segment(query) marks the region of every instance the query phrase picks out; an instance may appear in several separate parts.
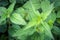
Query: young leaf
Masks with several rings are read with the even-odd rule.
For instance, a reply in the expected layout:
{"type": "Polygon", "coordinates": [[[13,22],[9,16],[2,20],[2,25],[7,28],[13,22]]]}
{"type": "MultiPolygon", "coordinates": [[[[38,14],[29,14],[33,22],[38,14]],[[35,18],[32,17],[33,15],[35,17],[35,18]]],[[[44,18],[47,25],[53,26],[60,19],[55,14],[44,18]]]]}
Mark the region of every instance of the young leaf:
{"type": "Polygon", "coordinates": [[[14,8],[16,2],[14,2],[8,7],[7,12],[9,18],[12,12],[13,12],[14,8]]]}
{"type": "Polygon", "coordinates": [[[26,15],[27,16],[28,15],[24,9],[24,8],[21,7],[17,9],[13,12],[19,13],[24,19],[26,15]]]}
{"type": "MultiPolygon", "coordinates": [[[[41,14],[43,20],[46,20],[47,18],[51,13],[54,8],[53,4],[54,6],[54,3],[50,4],[52,5],[47,6],[47,10],[46,10],[43,12],[41,14]]],[[[44,9],[43,8],[43,10],[44,10],[44,9]]]]}
{"type": "Polygon", "coordinates": [[[31,21],[25,26],[24,30],[26,30],[32,27],[36,26],[36,22],[35,21],[31,21]]]}
{"type": "Polygon", "coordinates": [[[25,20],[21,17],[21,15],[17,13],[13,13],[11,17],[10,18],[11,22],[13,22],[15,24],[22,25],[26,25],[27,24],[25,20]]]}
{"type": "Polygon", "coordinates": [[[52,12],[47,18],[45,21],[49,24],[51,29],[52,29],[54,23],[56,19],[56,13],[52,12]]]}
{"type": "MultiPolygon", "coordinates": [[[[33,3],[31,0],[29,0],[29,4],[30,6],[28,8],[26,8],[26,11],[28,14],[29,15],[29,21],[28,24],[27,24],[25,29],[28,29],[34,26],[37,25],[40,23],[40,20],[41,20],[40,13],[35,9],[35,7],[33,3]],[[36,23],[38,23],[36,24],[36,23]],[[32,14],[31,13],[32,13],[32,14]],[[34,19],[33,19],[34,18],[34,19]]],[[[28,5],[27,5],[28,6],[28,5]]],[[[26,6],[25,7],[26,7],[26,6]]]]}
{"type": "Polygon", "coordinates": [[[44,12],[45,12],[49,9],[50,3],[50,1],[49,0],[45,0],[41,2],[41,7],[43,11],[44,12]]]}
{"type": "MultiPolygon", "coordinates": [[[[32,3],[35,8],[35,9],[39,9],[40,7],[40,0],[31,0],[32,3]]],[[[30,4],[31,6],[30,1],[30,0],[26,2],[23,6],[23,8],[27,8],[25,9],[29,8],[30,9],[31,8],[30,4]]]]}

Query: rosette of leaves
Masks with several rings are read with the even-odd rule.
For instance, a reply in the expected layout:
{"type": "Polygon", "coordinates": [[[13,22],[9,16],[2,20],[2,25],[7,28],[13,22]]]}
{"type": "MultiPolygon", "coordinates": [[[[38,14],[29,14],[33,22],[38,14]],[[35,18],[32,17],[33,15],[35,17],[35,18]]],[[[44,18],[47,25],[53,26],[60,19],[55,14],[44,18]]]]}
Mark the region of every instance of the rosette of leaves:
{"type": "MultiPolygon", "coordinates": [[[[28,36],[32,36],[33,34],[35,34],[35,33],[39,33],[36,35],[34,37],[38,35],[38,37],[36,37],[36,39],[34,39],[34,40],[38,39],[38,40],[41,39],[41,40],[48,40],[48,39],[51,40],[52,39],[54,40],[54,38],[51,31],[53,27],[53,23],[54,23],[54,21],[56,20],[56,15],[53,9],[54,9],[54,3],[50,4],[50,1],[47,0],[43,0],[43,1],[37,0],[35,1],[35,0],[30,0],[26,2],[23,6],[17,9],[13,13],[10,19],[12,23],[17,24],[17,25],[20,25],[20,27],[23,27],[22,28],[17,30],[17,31],[15,31],[15,33],[13,33],[11,32],[11,30],[9,30],[11,34],[12,33],[13,34],[12,37],[16,37],[16,39],[19,39],[19,40],[26,40],[28,36]],[[38,9],[40,9],[41,8],[42,10],[41,14],[38,9]],[[50,38],[46,39],[45,36],[50,38]],[[23,26],[21,26],[22,24],[23,26]],[[39,36],[39,35],[41,35],[41,36],[39,36]],[[45,35],[44,37],[43,35],[45,35]],[[38,35],[38,34],[40,34],[38,35]],[[39,37],[39,39],[38,38],[39,37]],[[42,37],[40,38],[40,37],[42,37]],[[53,18],[52,17],[53,17],[53,18]]],[[[32,38],[31,40],[33,40],[32,38]]],[[[13,29],[12,29],[13,30],[13,29]]],[[[33,37],[32,37],[33,38],[33,37]]]]}
{"type": "MultiPolygon", "coordinates": [[[[59,33],[60,33],[59,29],[60,30],[60,28],[58,28],[57,26],[54,25],[55,22],[56,21],[56,18],[58,18],[57,21],[60,24],[60,22],[59,22],[60,20],[59,19],[60,19],[60,16],[59,15],[60,15],[60,11],[57,12],[57,14],[55,13],[55,7],[54,7],[55,2],[52,3],[50,3],[50,1],[49,0],[29,0],[24,5],[16,9],[14,9],[15,5],[16,4],[17,0],[9,0],[11,3],[8,8],[5,8],[5,7],[0,7],[0,25],[3,25],[6,24],[6,22],[8,22],[8,24],[9,26],[8,26],[9,40],[15,40],[16,39],[16,40],[55,40],[52,34],[52,31],[54,34],[60,35],[59,33]],[[12,25],[10,25],[11,23],[12,25]],[[8,19],[6,20],[6,19],[8,19]],[[7,21],[7,20],[9,20],[7,21]]],[[[23,2],[23,0],[19,0],[23,2]]]]}

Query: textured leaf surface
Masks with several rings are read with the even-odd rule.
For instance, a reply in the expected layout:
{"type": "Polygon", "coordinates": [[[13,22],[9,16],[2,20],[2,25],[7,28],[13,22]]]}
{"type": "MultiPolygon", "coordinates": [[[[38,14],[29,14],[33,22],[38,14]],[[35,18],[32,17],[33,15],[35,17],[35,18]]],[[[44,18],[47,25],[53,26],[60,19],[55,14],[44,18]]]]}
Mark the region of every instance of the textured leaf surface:
{"type": "Polygon", "coordinates": [[[7,16],[6,11],[7,13],[6,8],[2,7],[0,7],[0,8],[0,24],[4,21],[6,20],[7,16]]]}
{"type": "Polygon", "coordinates": [[[29,0],[28,2],[27,0],[27,4],[26,2],[23,7],[27,9],[27,8],[31,9],[31,5],[30,7],[31,4],[30,1],[31,1],[33,5],[35,8],[35,9],[39,9],[40,7],[40,0],[35,0],[37,1],[33,0],[29,0]]]}
{"type": "MultiPolygon", "coordinates": [[[[31,27],[39,24],[41,19],[39,12],[36,10],[35,11],[35,7],[32,0],[29,0],[29,5],[26,5],[30,7],[26,8],[26,12],[27,11],[29,16],[29,20],[30,20],[28,24],[27,24],[25,29],[31,28],[31,27]],[[31,15],[31,13],[32,13],[32,14],[31,15]],[[34,18],[34,19],[33,20],[33,18],[34,18]],[[32,24],[31,25],[31,23],[32,23],[32,24]],[[36,25],[36,23],[37,23],[37,24],[36,25]]],[[[25,5],[24,8],[26,7],[25,5]]]]}
{"type": "Polygon", "coordinates": [[[19,13],[24,19],[27,15],[28,15],[24,9],[25,8],[20,7],[18,8],[13,12],[19,13]]]}
{"type": "Polygon", "coordinates": [[[11,13],[13,12],[14,8],[16,2],[14,2],[10,5],[9,6],[7,10],[8,17],[10,17],[11,13]]]}
{"type": "Polygon", "coordinates": [[[25,36],[32,35],[35,31],[35,29],[31,28],[26,30],[22,29],[18,30],[13,36],[17,36],[21,37],[25,35],[25,36]]]}
{"type": "Polygon", "coordinates": [[[17,30],[21,29],[19,25],[12,25],[9,29],[8,31],[10,32],[8,32],[10,36],[13,36],[14,32],[15,34],[17,30]],[[12,30],[13,30],[13,31],[12,32],[12,30]]]}
{"type": "Polygon", "coordinates": [[[21,17],[21,15],[17,13],[13,13],[10,19],[12,23],[13,22],[15,24],[22,25],[26,25],[27,24],[25,20],[21,17]]]}
{"type": "Polygon", "coordinates": [[[47,35],[53,39],[54,39],[49,26],[46,22],[42,22],[42,24],[46,31],[46,35],[47,35]],[[47,32],[48,32],[48,33],[47,34],[47,32]]]}
{"type": "Polygon", "coordinates": [[[53,25],[54,21],[55,23],[56,17],[56,15],[53,11],[47,18],[45,21],[49,24],[51,29],[52,29],[53,25]]]}
{"type": "MultiPolygon", "coordinates": [[[[52,10],[54,9],[54,6],[53,5],[54,5],[54,3],[51,4],[51,5],[47,5],[47,3],[46,3],[46,5],[44,4],[44,6],[42,6],[42,9],[43,11],[41,15],[42,15],[42,18],[43,20],[46,20],[48,16],[51,14],[52,10]],[[47,5],[47,8],[44,7],[47,5]]],[[[42,4],[45,3],[44,1],[42,4]]],[[[47,1],[47,2],[49,2],[47,1]]]]}

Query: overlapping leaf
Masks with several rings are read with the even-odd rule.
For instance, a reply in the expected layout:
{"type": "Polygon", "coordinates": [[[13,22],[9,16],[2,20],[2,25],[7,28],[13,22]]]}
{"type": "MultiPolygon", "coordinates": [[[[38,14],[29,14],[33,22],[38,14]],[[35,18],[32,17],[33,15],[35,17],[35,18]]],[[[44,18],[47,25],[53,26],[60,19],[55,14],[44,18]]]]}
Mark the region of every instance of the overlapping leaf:
{"type": "MultiPolygon", "coordinates": [[[[41,19],[39,12],[35,9],[33,2],[30,0],[29,3],[30,7],[26,8],[26,10],[28,13],[30,22],[27,24],[25,29],[31,28],[31,27],[36,25],[39,24],[41,19]],[[34,18],[34,19],[33,20],[33,18],[34,18]],[[31,23],[32,23],[32,24],[31,25],[31,23]],[[37,24],[36,24],[36,23],[37,23],[37,24]]],[[[28,6],[28,5],[27,4],[27,6],[28,6]]],[[[26,6],[25,5],[25,7],[26,7],[26,6]]]]}
{"type": "Polygon", "coordinates": [[[28,15],[26,11],[25,12],[24,8],[21,7],[17,8],[14,12],[19,14],[24,18],[26,18],[27,14],[28,15]]]}
{"type": "Polygon", "coordinates": [[[13,13],[11,17],[10,18],[11,22],[13,22],[15,24],[22,25],[26,25],[27,24],[25,20],[21,17],[21,15],[17,13],[13,13]]]}
{"type": "MultiPolygon", "coordinates": [[[[35,9],[39,9],[40,7],[40,0],[31,0],[32,3],[35,8],[35,9]]],[[[27,1],[24,5],[23,7],[27,9],[31,9],[31,6],[29,5],[31,5],[30,2],[31,1],[27,1]]]]}
{"type": "Polygon", "coordinates": [[[54,8],[54,3],[50,4],[49,1],[44,1],[41,3],[41,7],[43,11],[41,15],[43,20],[46,20],[47,18],[51,13],[54,8]],[[45,7],[46,7],[46,8],[45,9],[45,7]]]}
{"type": "Polygon", "coordinates": [[[8,32],[10,37],[11,36],[12,37],[14,33],[16,33],[17,30],[21,29],[19,25],[12,24],[14,25],[10,26],[8,32]],[[12,30],[13,30],[13,31],[12,32],[12,30]]]}
{"type": "Polygon", "coordinates": [[[41,22],[43,26],[41,27],[44,27],[46,31],[46,35],[52,38],[53,39],[54,39],[52,34],[51,31],[51,30],[48,24],[47,23],[42,21],[43,22],[41,22]],[[48,32],[48,33],[47,34],[47,32],[48,32]]]}
{"type": "Polygon", "coordinates": [[[7,13],[6,8],[2,7],[0,7],[0,8],[0,24],[4,21],[6,20],[7,16],[6,11],[7,13]]]}
{"type": "Polygon", "coordinates": [[[7,12],[8,17],[10,17],[11,13],[13,12],[14,8],[16,2],[15,1],[8,7],[7,12]]]}
{"type": "Polygon", "coordinates": [[[56,15],[53,11],[47,18],[45,21],[49,24],[51,29],[52,29],[53,25],[54,21],[55,23],[56,17],[56,15]]]}

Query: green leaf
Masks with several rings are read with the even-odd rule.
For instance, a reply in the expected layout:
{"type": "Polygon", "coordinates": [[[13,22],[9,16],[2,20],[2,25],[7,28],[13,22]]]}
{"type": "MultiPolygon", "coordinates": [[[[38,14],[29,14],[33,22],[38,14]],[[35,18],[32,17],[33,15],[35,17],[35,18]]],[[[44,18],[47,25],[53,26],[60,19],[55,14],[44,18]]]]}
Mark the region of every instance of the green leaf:
{"type": "Polygon", "coordinates": [[[31,37],[27,39],[30,40],[51,40],[51,38],[50,38],[46,35],[43,33],[40,34],[36,32],[32,35],[31,36],[31,37]]]}
{"type": "Polygon", "coordinates": [[[45,21],[49,24],[51,29],[52,29],[54,23],[56,19],[56,13],[52,12],[47,18],[45,21]]]}
{"type": "Polygon", "coordinates": [[[52,0],[55,2],[55,6],[56,8],[60,6],[60,0],[52,0]]]}
{"type": "Polygon", "coordinates": [[[46,35],[44,35],[44,40],[51,40],[51,38],[46,35]]]}
{"type": "Polygon", "coordinates": [[[49,0],[45,0],[41,2],[41,7],[44,13],[46,11],[50,8],[50,1],[49,0]]]}
{"type": "Polygon", "coordinates": [[[27,36],[24,35],[24,36],[19,37],[19,36],[15,39],[17,40],[26,40],[27,36]]]}
{"type": "Polygon", "coordinates": [[[13,12],[14,8],[16,2],[14,2],[8,7],[7,12],[9,18],[12,12],[13,12]]]}
{"type": "Polygon", "coordinates": [[[36,22],[35,21],[31,21],[26,25],[24,30],[26,30],[32,27],[36,26],[36,22]]]}
{"type": "MultiPolygon", "coordinates": [[[[51,13],[54,8],[53,4],[54,6],[54,3],[50,4],[52,5],[47,6],[47,7],[46,11],[43,7],[43,11],[44,9],[45,11],[41,13],[42,19],[44,20],[48,19],[47,18],[51,13]]],[[[46,5],[47,5],[47,4],[46,3],[46,5]]]]}
{"type": "Polygon", "coordinates": [[[9,36],[13,37],[14,33],[16,33],[17,30],[21,29],[19,25],[12,24],[14,25],[10,26],[8,31],[9,35],[9,36]]]}
{"type": "MultiPolygon", "coordinates": [[[[40,0],[31,0],[32,3],[35,8],[35,9],[39,9],[40,7],[40,0]]],[[[27,9],[27,8],[30,9],[31,9],[31,8],[30,4],[31,6],[30,0],[26,2],[23,6],[23,7],[27,9]]]]}
{"type": "Polygon", "coordinates": [[[25,28],[21,29],[17,31],[16,30],[16,34],[15,32],[13,36],[16,37],[18,38],[16,39],[20,39],[23,40],[27,38],[28,36],[32,35],[35,31],[36,30],[32,28],[25,30],[23,29],[25,28]]]}
{"type": "Polygon", "coordinates": [[[56,26],[54,26],[52,30],[52,32],[56,35],[60,35],[60,28],[59,28],[56,26]]]}
{"type": "Polygon", "coordinates": [[[5,12],[6,14],[6,8],[4,7],[0,7],[0,16],[2,16],[5,12]]]}
{"type": "Polygon", "coordinates": [[[32,40],[41,40],[41,37],[39,33],[36,32],[32,35],[31,36],[29,39],[32,40]]]}
{"type": "Polygon", "coordinates": [[[37,9],[36,11],[35,8],[35,7],[32,0],[27,1],[30,2],[28,4],[30,5],[26,5],[29,7],[24,6],[24,8],[27,8],[25,9],[29,16],[29,18],[28,16],[29,20],[28,24],[27,24],[25,29],[28,29],[34,26],[39,24],[41,19],[40,14],[37,9]],[[33,18],[34,18],[34,19],[33,20],[33,18]],[[36,23],[37,23],[37,24],[36,25],[36,23]]]}
{"type": "Polygon", "coordinates": [[[20,7],[18,8],[13,12],[19,13],[24,19],[27,15],[28,15],[24,9],[25,8],[20,7]]]}
{"type": "Polygon", "coordinates": [[[0,19],[0,23],[1,23],[6,20],[7,16],[6,14],[3,14],[0,19]]]}
{"type": "Polygon", "coordinates": [[[58,21],[56,22],[60,24],[60,18],[59,18],[55,21],[58,21]]]}
{"type": "Polygon", "coordinates": [[[25,20],[21,17],[21,15],[17,13],[13,13],[11,17],[10,18],[11,22],[15,24],[22,25],[26,25],[27,24],[25,20]]]}
{"type": "Polygon", "coordinates": [[[11,3],[16,2],[16,0],[9,0],[11,3]]]}
{"type": "MultiPolygon", "coordinates": [[[[40,40],[48,40],[48,39],[51,40],[52,39],[50,35],[48,34],[51,34],[46,32],[49,32],[45,29],[47,29],[47,27],[45,28],[42,24],[40,25],[36,28],[37,31],[40,35],[40,40]],[[47,37],[48,37],[49,38],[47,38],[47,37]]],[[[48,28],[48,30],[49,30],[49,29],[48,28]]],[[[50,32],[51,32],[51,31],[50,30],[50,32]]]]}
{"type": "Polygon", "coordinates": [[[42,21],[41,23],[43,26],[41,27],[44,27],[46,32],[46,35],[53,39],[54,39],[53,35],[52,35],[50,27],[47,23],[42,21]],[[47,32],[48,32],[48,33],[47,34],[47,32]]]}
{"type": "MultiPolygon", "coordinates": [[[[32,1],[32,0],[29,0],[28,3],[25,4],[25,5],[22,7],[25,8],[25,10],[27,10],[26,12],[29,13],[30,16],[32,15],[35,17],[35,16],[40,16],[40,13],[38,12],[38,10],[36,10],[35,5],[33,2],[34,1],[36,2],[35,0],[32,1]],[[33,14],[31,14],[32,12],[33,14]],[[28,4],[28,5],[27,5],[28,4]],[[27,7],[26,6],[27,6],[27,7]]],[[[39,0],[36,1],[39,1],[39,0]]],[[[40,4],[38,3],[38,4],[40,4]]]]}
{"type": "Polygon", "coordinates": [[[6,8],[2,7],[0,7],[0,8],[0,24],[4,21],[6,20],[7,16],[6,11],[7,13],[6,8]]]}
{"type": "Polygon", "coordinates": [[[57,18],[60,18],[60,11],[58,11],[57,16],[57,18]]]}

